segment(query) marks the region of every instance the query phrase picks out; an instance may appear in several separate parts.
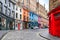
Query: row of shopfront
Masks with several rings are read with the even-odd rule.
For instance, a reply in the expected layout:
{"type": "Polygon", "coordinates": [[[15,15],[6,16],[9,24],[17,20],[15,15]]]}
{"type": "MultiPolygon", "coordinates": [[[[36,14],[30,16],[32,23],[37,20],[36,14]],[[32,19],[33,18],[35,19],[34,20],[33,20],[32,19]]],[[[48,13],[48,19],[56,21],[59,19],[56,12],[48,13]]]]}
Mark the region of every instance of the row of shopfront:
{"type": "Polygon", "coordinates": [[[19,20],[15,21],[16,26],[16,30],[26,29],[30,29],[34,27],[35,27],[35,26],[40,28],[41,26],[40,19],[41,17],[37,15],[37,14],[33,12],[29,12],[27,9],[23,9],[23,11],[22,16],[23,16],[22,20],[19,20]]]}
{"type": "Polygon", "coordinates": [[[37,15],[35,15],[37,14],[33,12],[29,12],[25,11],[24,14],[25,12],[30,14],[28,14],[29,16],[26,15],[23,17],[27,16],[28,18],[27,17],[28,20],[26,22],[24,17],[23,19],[25,20],[17,20],[8,16],[7,16],[2,13],[0,13],[0,30],[13,30],[17,29],[15,30],[27,29],[32,28],[36,26],[36,27],[41,28],[43,24],[41,24],[41,17],[37,15]]]}
{"type": "Polygon", "coordinates": [[[40,19],[39,21],[38,17],[41,17],[36,14],[36,13],[28,11],[27,9],[23,8],[22,19],[23,20],[19,20],[15,21],[16,27],[17,30],[26,29],[32,28],[36,26],[39,27],[40,27],[40,19]],[[20,21],[20,22],[19,23],[19,21],[20,21]],[[39,23],[38,24],[38,22],[39,22],[39,23]]]}
{"type": "Polygon", "coordinates": [[[39,17],[36,13],[32,12],[29,12],[29,20],[30,18],[29,23],[29,28],[38,27],[40,28],[41,24],[40,26],[40,18],[39,20],[40,16],[39,17]]]}
{"type": "Polygon", "coordinates": [[[0,30],[10,30],[15,29],[14,25],[15,27],[15,23],[14,19],[7,16],[0,12],[0,30]]]}

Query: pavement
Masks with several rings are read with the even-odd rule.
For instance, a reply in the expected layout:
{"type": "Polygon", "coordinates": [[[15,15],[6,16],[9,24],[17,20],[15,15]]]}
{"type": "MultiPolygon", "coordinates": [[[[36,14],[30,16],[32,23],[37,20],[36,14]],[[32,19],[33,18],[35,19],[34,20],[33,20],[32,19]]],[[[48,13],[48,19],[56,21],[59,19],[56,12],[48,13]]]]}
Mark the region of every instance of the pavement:
{"type": "Polygon", "coordinates": [[[9,30],[0,30],[0,40],[1,40],[3,36],[9,32],[9,30]]]}
{"type": "Polygon", "coordinates": [[[60,40],[60,38],[58,37],[57,37],[50,35],[48,29],[41,29],[43,30],[39,32],[39,36],[40,36],[48,40],[60,40]]]}

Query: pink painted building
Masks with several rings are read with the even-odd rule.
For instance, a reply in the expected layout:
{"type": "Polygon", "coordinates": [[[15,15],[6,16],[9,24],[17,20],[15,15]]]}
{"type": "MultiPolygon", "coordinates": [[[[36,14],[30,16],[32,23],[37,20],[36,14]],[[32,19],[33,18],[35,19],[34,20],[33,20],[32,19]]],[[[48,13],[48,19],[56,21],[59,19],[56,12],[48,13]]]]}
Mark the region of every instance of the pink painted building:
{"type": "Polygon", "coordinates": [[[41,28],[41,18],[42,17],[38,16],[38,27],[41,28]]]}

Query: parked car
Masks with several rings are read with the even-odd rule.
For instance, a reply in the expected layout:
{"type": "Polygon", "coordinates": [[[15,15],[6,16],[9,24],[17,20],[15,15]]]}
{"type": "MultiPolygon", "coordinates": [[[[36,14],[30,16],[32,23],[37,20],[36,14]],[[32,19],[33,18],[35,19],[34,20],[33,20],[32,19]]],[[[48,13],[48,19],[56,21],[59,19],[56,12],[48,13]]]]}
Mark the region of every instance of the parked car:
{"type": "Polygon", "coordinates": [[[34,27],[33,28],[33,29],[37,29],[40,28],[36,26],[34,27]]]}

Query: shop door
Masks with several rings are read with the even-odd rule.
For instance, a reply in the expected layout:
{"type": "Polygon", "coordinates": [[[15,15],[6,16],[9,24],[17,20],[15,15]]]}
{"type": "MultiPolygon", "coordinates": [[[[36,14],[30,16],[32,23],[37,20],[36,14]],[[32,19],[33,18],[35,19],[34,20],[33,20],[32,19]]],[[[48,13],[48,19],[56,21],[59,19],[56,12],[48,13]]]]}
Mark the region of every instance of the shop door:
{"type": "Polygon", "coordinates": [[[18,30],[20,30],[20,23],[18,23],[18,30]]]}

